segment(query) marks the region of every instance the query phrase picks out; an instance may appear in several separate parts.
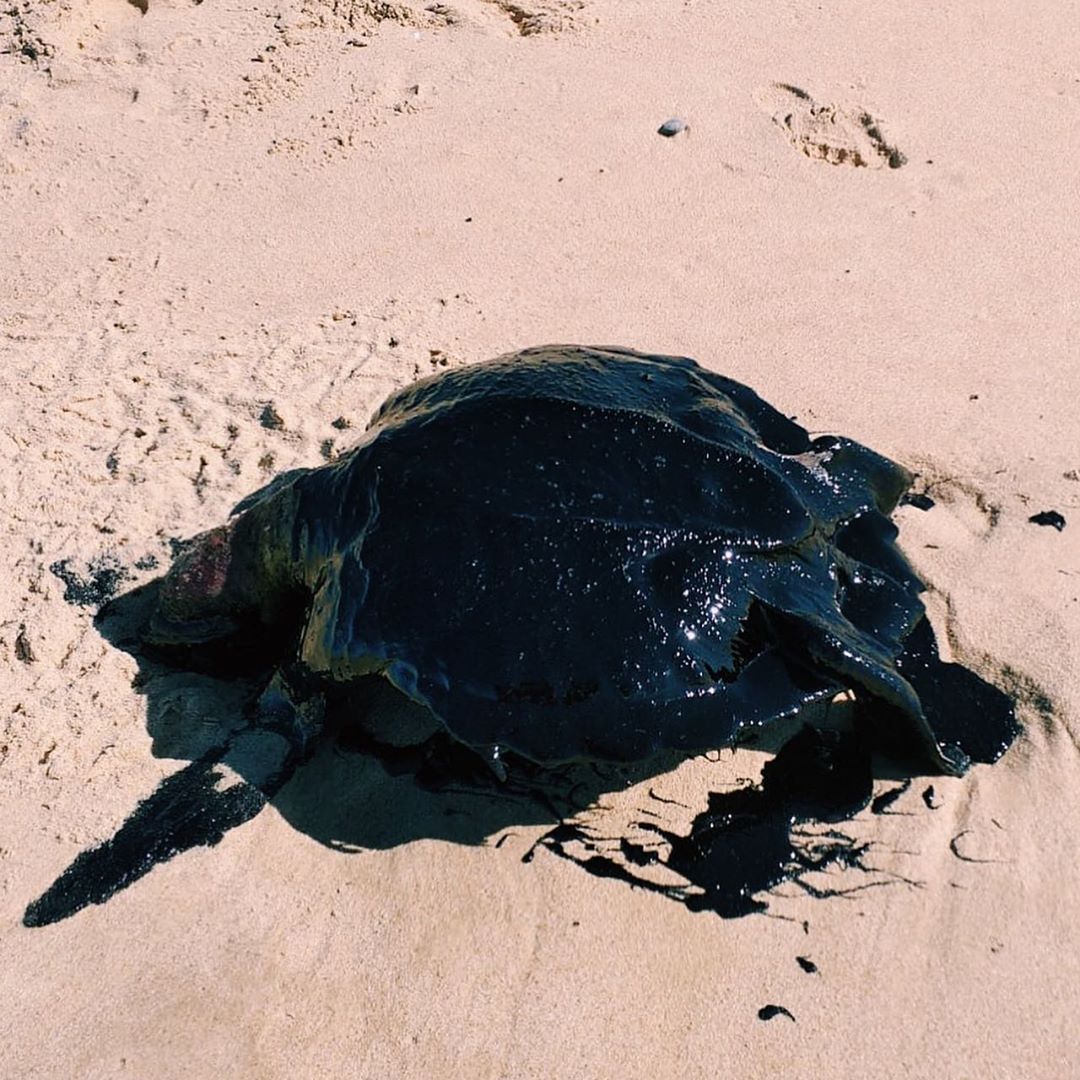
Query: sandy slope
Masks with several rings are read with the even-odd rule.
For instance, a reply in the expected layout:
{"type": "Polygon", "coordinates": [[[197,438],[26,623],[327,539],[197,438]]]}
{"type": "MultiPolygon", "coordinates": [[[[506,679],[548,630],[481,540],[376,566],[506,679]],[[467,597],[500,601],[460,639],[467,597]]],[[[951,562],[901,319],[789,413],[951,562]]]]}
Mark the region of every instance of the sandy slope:
{"type": "MultiPolygon", "coordinates": [[[[669,0],[407,3],[150,0],[146,13],[120,0],[16,0],[0,18],[0,565],[0,977],[5,1076],[701,1076],[1058,1077],[1077,1072],[1080,759],[1080,489],[1077,160],[1080,149],[1080,32],[1060,2],[993,8],[969,0],[930,11],[873,3],[755,5],[669,0]],[[764,916],[728,922],[607,882],[548,856],[519,862],[540,828],[518,828],[499,849],[429,839],[351,853],[321,844],[308,812],[325,784],[340,822],[373,810],[364,785],[406,798],[360,761],[324,752],[271,808],[213,848],[185,853],[101,906],[45,929],[22,927],[23,911],[83,849],[105,838],[178,762],[167,736],[150,737],[131,659],[104,641],[49,567],[123,566],[134,584],[168,561],[169,541],[221,521],[232,503],[278,470],[334,456],[382,398],[414,377],[525,345],[558,340],[608,342],[689,355],[752,386],[813,430],[840,430],[916,468],[932,485],[936,509],[902,511],[903,542],[934,590],[933,616],[962,660],[1023,692],[1028,733],[1000,765],[935,785],[940,807],[930,811],[915,785],[888,816],[859,819],[885,869],[910,880],[823,902],[790,892],[764,916]],[[1053,507],[1070,521],[1062,533],[1026,520],[1053,507]],[[785,1004],[798,1021],[756,1019],[766,1002],[785,1004]],[[690,125],[672,140],[655,133],[670,115],[690,125]],[[820,973],[804,974],[794,956],[811,955],[820,973]]],[[[734,763],[691,763],[657,789],[697,800],[721,774],[753,775],[759,756],[741,751],[734,763]]],[[[208,724],[206,686],[189,679],[165,701],[189,751],[208,724]]]]}

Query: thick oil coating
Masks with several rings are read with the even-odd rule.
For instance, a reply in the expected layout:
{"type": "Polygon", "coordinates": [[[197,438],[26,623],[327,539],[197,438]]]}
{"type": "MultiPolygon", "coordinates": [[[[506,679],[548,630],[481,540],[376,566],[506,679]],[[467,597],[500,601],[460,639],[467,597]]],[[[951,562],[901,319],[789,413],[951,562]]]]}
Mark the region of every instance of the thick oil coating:
{"type": "MultiPolygon", "coordinates": [[[[811,436],[744,386],[706,371],[687,358],[642,355],[625,349],[554,346],[530,350],[419,382],[390,398],[376,414],[361,445],[333,465],[291,473],[243,502],[226,538],[232,560],[226,584],[200,613],[175,568],[183,617],[205,628],[226,613],[271,621],[297,589],[312,596],[299,656],[311,671],[339,681],[377,672],[430,709],[455,737],[487,754],[508,750],[543,764],[586,758],[636,760],[666,749],[691,751],[730,745],[748,731],[846,687],[883,704],[892,739],[940,770],[962,770],[964,755],[939,745],[913,687],[896,666],[905,641],[924,616],[920,583],[896,547],[889,515],[911,481],[904,469],[848,439],[811,436]]],[[[184,636],[174,610],[159,612],[158,638],[184,636]]]]}

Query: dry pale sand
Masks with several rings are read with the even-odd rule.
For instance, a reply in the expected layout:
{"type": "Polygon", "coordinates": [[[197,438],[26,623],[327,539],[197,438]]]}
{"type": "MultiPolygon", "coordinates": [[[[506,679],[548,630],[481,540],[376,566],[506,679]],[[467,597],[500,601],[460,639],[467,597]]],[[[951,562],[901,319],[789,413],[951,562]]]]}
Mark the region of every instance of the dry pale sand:
{"type": "MultiPolygon", "coordinates": [[[[457,0],[425,9],[424,0],[148,0],[10,0],[0,17],[0,452],[3,456],[0,609],[0,1073],[6,1076],[718,1077],[1061,1077],[1080,1074],[1080,752],[1080,432],[1079,25],[1071,4],[718,3],[711,0],[457,0]],[[411,814],[408,791],[359,759],[324,750],[265,812],[221,841],[166,862],[106,903],[44,928],[25,928],[22,913],[84,849],[112,836],[136,804],[183,761],[166,736],[151,740],[132,658],[106,642],[49,567],[124,566],[129,587],[168,562],[168,541],[219,523],[233,503],[276,471],[336,454],[388,391],[430,372],[546,341],[593,341],[688,355],[751,385],[814,431],[842,431],[915,468],[933,485],[934,510],[901,510],[902,542],[933,590],[929,605],[953,655],[1019,693],[1027,732],[999,764],[935,783],[938,809],[923,804],[919,782],[885,815],[862,814],[851,826],[873,843],[880,886],[826,901],[784,888],[764,916],[727,921],[589,874],[544,852],[520,862],[542,825],[469,846],[437,837],[351,851],[339,844],[367,814],[411,814]],[[1027,522],[1047,508],[1066,515],[1064,532],[1027,522]],[[765,1003],[783,1004],[796,1019],[758,1020],[765,1003]],[[676,115],[690,130],[666,140],[656,127],[676,115]],[[262,423],[269,402],[284,427],[262,423]]],[[[726,776],[755,774],[762,756],[744,750],[658,780],[657,791],[699,801],[726,776]]],[[[212,729],[206,685],[192,676],[164,696],[176,731],[212,729]]]]}

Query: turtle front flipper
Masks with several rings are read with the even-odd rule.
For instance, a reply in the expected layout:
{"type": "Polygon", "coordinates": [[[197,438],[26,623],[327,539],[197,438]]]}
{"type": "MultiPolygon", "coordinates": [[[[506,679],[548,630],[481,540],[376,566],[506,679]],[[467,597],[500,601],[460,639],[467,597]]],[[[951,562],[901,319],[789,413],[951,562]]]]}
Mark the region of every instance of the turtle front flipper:
{"type": "Polygon", "coordinates": [[[295,770],[309,755],[315,740],[322,731],[325,719],[325,699],[313,679],[296,664],[277,670],[258,699],[252,724],[235,736],[223,760],[269,797],[283,786],[295,770]]]}

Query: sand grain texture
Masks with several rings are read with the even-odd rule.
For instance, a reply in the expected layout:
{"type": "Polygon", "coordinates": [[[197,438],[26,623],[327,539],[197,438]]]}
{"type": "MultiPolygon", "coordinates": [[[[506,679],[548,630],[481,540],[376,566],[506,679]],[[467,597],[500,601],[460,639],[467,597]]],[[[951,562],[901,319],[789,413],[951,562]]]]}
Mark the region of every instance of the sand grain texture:
{"type": "MultiPolygon", "coordinates": [[[[968,0],[941,10],[881,3],[749,5],[654,0],[226,3],[14,0],[0,15],[0,658],[0,1072],[12,1076],[705,1077],[728,1076],[1059,1077],[1080,1073],[1074,1018],[1080,1005],[1080,492],[1077,159],[1080,149],[1080,31],[1059,2],[991,7],[968,0]],[[935,784],[934,810],[917,782],[884,814],[854,822],[898,881],[823,902],[787,889],[766,917],[725,921],[589,875],[550,855],[519,861],[543,827],[517,827],[499,849],[430,839],[360,851],[335,850],[296,824],[327,789],[340,823],[408,795],[360,759],[325,749],[264,813],[220,842],[165,863],[105,904],[43,929],[22,926],[23,912],[83,849],[111,836],[139,800],[183,763],[166,730],[151,737],[131,658],[105,641],[50,567],[62,561],[83,581],[129,588],[167,566],[171,541],[221,522],[232,504],[281,469],[325,461],[348,446],[386,393],[422,375],[549,340],[609,343],[688,355],[753,387],[808,428],[855,437],[919,471],[936,507],[901,510],[903,544],[933,589],[927,601],[941,637],[961,660],[1020,691],[1027,733],[999,765],[935,784]],[[1047,508],[1066,516],[1062,532],[1027,521],[1047,508]],[[667,140],[656,127],[674,115],[689,129],[667,140]],[[769,1003],[794,1016],[758,1019],[769,1003]]],[[[170,730],[210,745],[224,698],[193,676],[172,689],[170,730]]],[[[762,756],[744,750],[661,778],[657,793],[699,803],[711,783],[756,773],[762,756]]]]}

